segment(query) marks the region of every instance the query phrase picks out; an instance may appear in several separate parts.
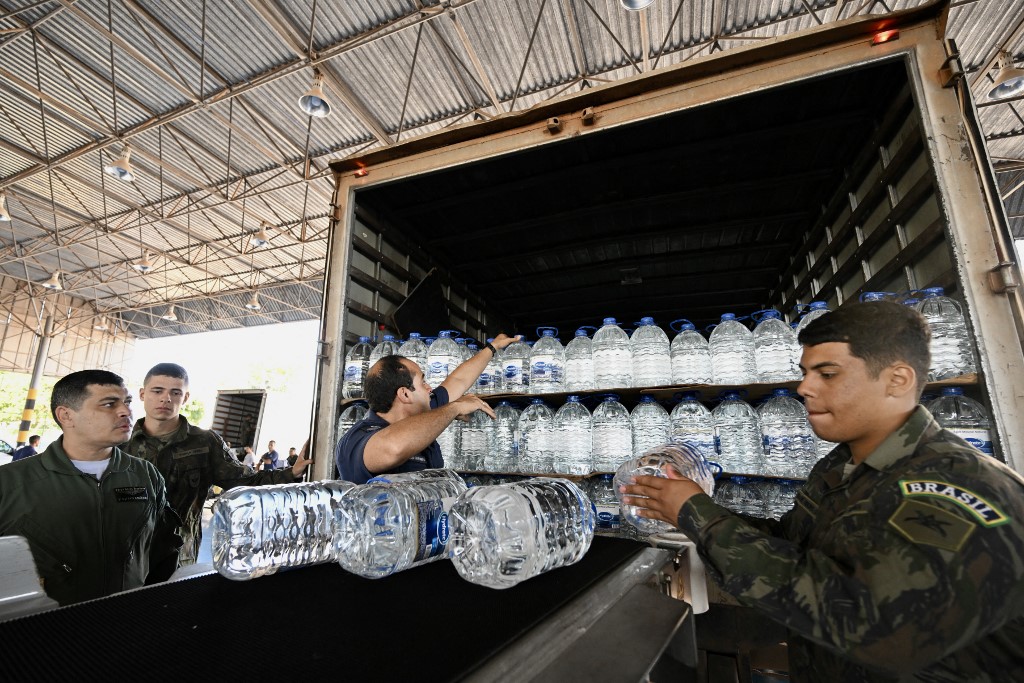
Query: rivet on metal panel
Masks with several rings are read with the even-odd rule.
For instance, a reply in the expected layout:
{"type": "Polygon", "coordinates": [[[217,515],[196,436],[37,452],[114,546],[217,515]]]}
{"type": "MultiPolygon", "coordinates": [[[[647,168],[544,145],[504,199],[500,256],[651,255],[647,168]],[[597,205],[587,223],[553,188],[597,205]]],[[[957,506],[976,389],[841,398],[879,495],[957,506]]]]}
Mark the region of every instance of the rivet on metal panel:
{"type": "Polygon", "coordinates": [[[1004,261],[988,272],[988,283],[993,292],[1000,293],[1005,293],[1021,286],[1016,263],[1012,261],[1004,261]]]}
{"type": "Polygon", "coordinates": [[[561,131],[563,125],[561,121],[558,117],[552,117],[547,120],[547,128],[549,132],[553,134],[557,133],[561,131]]]}
{"type": "Polygon", "coordinates": [[[592,125],[596,120],[596,114],[593,107],[586,107],[582,112],[581,118],[584,125],[592,125]]]}

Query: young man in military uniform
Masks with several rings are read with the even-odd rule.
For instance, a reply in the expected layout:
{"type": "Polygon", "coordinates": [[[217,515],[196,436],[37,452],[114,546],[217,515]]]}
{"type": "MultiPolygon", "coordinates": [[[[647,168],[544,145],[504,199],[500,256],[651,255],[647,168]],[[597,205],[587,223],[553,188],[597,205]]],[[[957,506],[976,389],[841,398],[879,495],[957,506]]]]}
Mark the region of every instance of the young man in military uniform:
{"type": "Polygon", "coordinates": [[[934,681],[1024,681],[1024,478],[942,428],[918,402],[929,367],[928,325],[916,311],[887,301],[845,305],[809,325],[801,334],[803,380],[799,387],[817,436],[840,444],[814,467],[790,511],[779,521],[740,516],[716,504],[690,479],[641,477],[625,489],[624,503],[645,506],[642,515],[675,524],[695,542],[714,580],[741,602],[789,628],[790,672],[794,681],[883,681],[912,679],[934,681]]]}
{"type": "Polygon", "coordinates": [[[50,410],[64,433],[38,456],[27,458],[0,468],[0,535],[18,535],[27,538],[45,593],[62,605],[93,599],[169,578],[177,566],[178,550],[182,542],[176,533],[179,521],[166,500],[164,479],[152,464],[130,456],[118,449],[131,432],[131,397],[119,375],[103,370],[86,370],[67,375],[53,386],[50,410]]]}
{"type": "Polygon", "coordinates": [[[127,452],[155,464],[167,481],[168,499],[182,521],[181,534],[185,542],[181,555],[182,566],[195,563],[201,543],[202,510],[211,484],[226,489],[236,487],[299,482],[308,464],[305,449],[291,469],[257,472],[239,462],[217,433],[193,426],[178,412],[188,399],[188,375],[182,366],[171,363],[162,363],[153,367],[147,374],[139,394],[145,408],[145,417],[136,422],[129,441],[124,447],[127,452]]]}

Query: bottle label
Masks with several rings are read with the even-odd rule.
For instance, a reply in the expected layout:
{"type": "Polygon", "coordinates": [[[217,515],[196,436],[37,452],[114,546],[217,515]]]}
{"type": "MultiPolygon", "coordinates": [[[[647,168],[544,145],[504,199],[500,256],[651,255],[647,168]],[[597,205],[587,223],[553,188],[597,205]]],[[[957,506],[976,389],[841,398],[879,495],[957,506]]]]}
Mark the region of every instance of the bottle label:
{"type": "Polygon", "coordinates": [[[430,374],[433,375],[441,375],[447,371],[447,365],[439,361],[434,361],[429,364],[430,374]]]}
{"type": "Polygon", "coordinates": [[[477,383],[478,386],[483,387],[489,386],[491,383],[491,376],[488,372],[483,372],[479,377],[477,383]]]}
{"type": "Polygon", "coordinates": [[[614,530],[619,529],[621,524],[620,509],[618,504],[602,503],[596,503],[597,517],[597,528],[605,530],[614,530]]]}
{"type": "Polygon", "coordinates": [[[450,531],[448,513],[456,498],[446,498],[424,501],[417,504],[418,546],[414,561],[421,561],[444,554],[450,531]]]}
{"type": "Polygon", "coordinates": [[[954,428],[950,430],[978,450],[990,456],[994,455],[990,432],[989,430],[977,428],[954,428]]]}
{"type": "Polygon", "coordinates": [[[511,380],[515,380],[520,376],[521,368],[517,365],[509,365],[505,367],[505,378],[511,380]]]}
{"type": "Polygon", "coordinates": [[[347,364],[344,371],[344,380],[350,382],[359,380],[361,376],[361,366],[357,363],[347,364]]]}

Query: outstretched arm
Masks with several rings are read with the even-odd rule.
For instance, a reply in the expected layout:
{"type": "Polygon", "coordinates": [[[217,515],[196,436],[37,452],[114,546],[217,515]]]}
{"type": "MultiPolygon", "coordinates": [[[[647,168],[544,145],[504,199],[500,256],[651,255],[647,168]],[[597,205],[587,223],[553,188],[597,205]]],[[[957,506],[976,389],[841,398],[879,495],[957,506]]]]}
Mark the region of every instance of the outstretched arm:
{"type": "MultiPolygon", "coordinates": [[[[476,353],[473,357],[459,365],[441,384],[448,392],[450,398],[454,400],[463,395],[477,380],[479,376],[493,357],[492,351],[485,347],[476,353]]],[[[512,337],[500,333],[492,342],[492,346],[498,351],[502,350],[515,341],[522,338],[520,334],[512,337]]]]}

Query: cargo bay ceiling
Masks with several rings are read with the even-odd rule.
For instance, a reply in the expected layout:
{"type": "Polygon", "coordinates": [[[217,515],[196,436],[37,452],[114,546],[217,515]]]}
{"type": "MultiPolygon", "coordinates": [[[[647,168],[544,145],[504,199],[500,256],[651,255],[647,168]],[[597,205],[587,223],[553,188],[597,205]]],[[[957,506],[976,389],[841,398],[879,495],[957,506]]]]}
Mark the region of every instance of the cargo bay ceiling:
{"type": "MultiPolygon", "coordinates": [[[[312,0],[0,0],[0,186],[11,221],[0,221],[0,308],[10,322],[36,330],[44,310],[58,311],[66,323],[104,319],[112,332],[151,337],[318,318],[320,312],[333,181],[327,162],[399,144],[412,137],[522,111],[563,95],[829,22],[920,6],[925,0],[779,0],[656,0],[641,12],[628,12],[615,0],[370,0],[349,3],[312,0]],[[310,118],[297,105],[319,75],[331,115],[310,118]],[[132,181],[105,174],[129,150],[132,181]],[[44,288],[55,276],[62,290],[44,288]]],[[[1015,236],[1024,238],[1024,98],[989,99],[1000,56],[1024,64],[1024,0],[961,0],[951,3],[949,33],[960,49],[1015,236]]],[[[827,155],[830,128],[813,116],[801,134],[819,142],[827,155]]],[[[779,179],[737,174],[754,194],[772,191],[779,179]]],[[[859,121],[862,114],[852,108],[831,114],[859,121]]]]}

